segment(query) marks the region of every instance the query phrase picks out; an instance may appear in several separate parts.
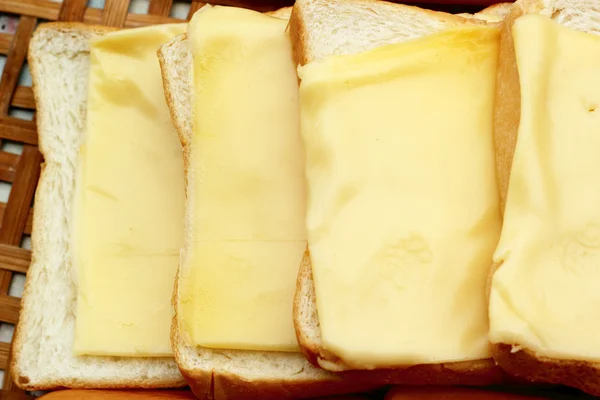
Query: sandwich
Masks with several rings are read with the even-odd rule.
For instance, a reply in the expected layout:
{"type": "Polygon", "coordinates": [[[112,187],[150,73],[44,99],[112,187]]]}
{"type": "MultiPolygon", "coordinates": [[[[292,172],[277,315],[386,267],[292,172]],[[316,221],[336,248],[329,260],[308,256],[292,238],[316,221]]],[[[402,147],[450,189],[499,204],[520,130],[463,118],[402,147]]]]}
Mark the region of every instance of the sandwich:
{"type": "Polygon", "coordinates": [[[312,366],[300,352],[294,331],[292,311],[297,272],[306,247],[305,220],[304,156],[299,131],[297,76],[292,58],[291,43],[286,33],[287,15],[281,18],[239,8],[207,5],[200,9],[190,21],[186,34],[163,46],[159,51],[166,97],[183,149],[186,174],[186,220],[184,244],[173,296],[172,346],[179,368],[196,396],[213,399],[276,399],[303,398],[361,391],[380,385],[351,379],[312,366]]]}
{"type": "Polygon", "coordinates": [[[498,183],[503,204],[504,221],[491,275],[489,293],[490,340],[493,345],[493,358],[509,373],[529,380],[572,386],[594,395],[600,395],[600,330],[597,325],[600,300],[598,289],[600,198],[598,179],[600,174],[598,104],[600,61],[600,44],[597,3],[585,1],[526,1],[516,2],[502,27],[495,129],[498,183]]]}
{"type": "Polygon", "coordinates": [[[170,344],[170,300],[183,234],[184,189],[182,156],[164,96],[156,48],[185,30],[185,24],[173,24],[118,31],[80,24],[50,23],[39,26],[30,42],[29,57],[36,101],[40,150],[45,158],[35,198],[32,240],[32,263],[28,272],[21,313],[13,346],[13,373],[17,385],[26,390],[42,390],[60,388],[158,388],[185,386],[185,382],[174,360],[170,344]]]}
{"type": "Polygon", "coordinates": [[[300,81],[301,132],[306,153],[306,173],[309,196],[307,207],[307,234],[310,253],[305,256],[299,274],[294,311],[295,326],[302,351],[313,364],[330,371],[358,374],[366,379],[386,383],[487,385],[502,381],[503,373],[491,358],[488,342],[486,280],[501,227],[492,127],[500,30],[497,24],[390,3],[365,0],[342,1],[298,0],[291,15],[290,29],[300,81]]]}

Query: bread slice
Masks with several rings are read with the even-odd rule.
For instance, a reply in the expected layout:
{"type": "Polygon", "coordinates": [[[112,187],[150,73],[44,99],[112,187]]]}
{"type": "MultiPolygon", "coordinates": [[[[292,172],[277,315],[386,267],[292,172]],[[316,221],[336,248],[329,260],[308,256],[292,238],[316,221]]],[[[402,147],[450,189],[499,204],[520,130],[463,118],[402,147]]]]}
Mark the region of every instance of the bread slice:
{"type": "Polygon", "coordinates": [[[70,256],[70,229],[78,151],[85,129],[89,60],[89,39],[112,31],[108,28],[66,23],[49,23],[39,26],[31,40],[28,59],[34,84],[33,88],[37,107],[37,121],[40,149],[45,159],[35,197],[32,239],[32,262],[28,272],[22,303],[22,310],[13,345],[13,372],[17,386],[27,390],[40,390],[61,388],[157,388],[181,386],[185,384],[173,358],[138,358],[73,356],[72,351],[74,336],[77,283],[70,256]]]}
{"type": "MultiPolygon", "coordinates": [[[[196,396],[202,399],[262,399],[267,400],[301,398],[358,392],[374,388],[381,385],[359,380],[352,380],[314,367],[300,353],[213,349],[193,346],[187,343],[179,332],[178,323],[178,287],[179,279],[177,277],[173,297],[174,313],[171,338],[176,360],[182,373],[196,396]]],[[[158,53],[161,65],[165,93],[173,121],[180,138],[184,152],[184,164],[187,172],[189,146],[192,135],[192,112],[193,104],[192,57],[187,45],[186,34],[177,37],[169,43],[161,47],[158,53]]]]}
{"type": "MultiPolygon", "coordinates": [[[[558,23],[569,28],[588,33],[600,35],[600,3],[582,0],[527,0],[516,2],[505,20],[502,32],[498,79],[495,125],[496,147],[500,149],[497,156],[497,169],[499,186],[503,207],[505,203],[513,156],[517,139],[520,116],[520,85],[511,30],[514,21],[520,16],[527,13],[539,13],[549,16],[558,23]]],[[[574,387],[596,396],[600,396],[600,363],[584,361],[568,360],[537,356],[534,351],[508,343],[493,345],[492,352],[493,358],[509,373],[531,380],[556,384],[563,384],[574,387]]],[[[490,275],[490,279],[499,266],[494,264],[490,275]]]]}
{"type": "MultiPolygon", "coordinates": [[[[303,64],[315,61],[331,55],[358,53],[386,44],[402,42],[437,32],[450,27],[474,21],[459,16],[424,10],[419,8],[369,0],[297,0],[290,22],[290,30],[297,62],[303,64]]],[[[491,359],[477,361],[422,365],[381,370],[362,371],[363,375],[369,379],[394,383],[487,385],[503,380],[504,374],[491,359]]],[[[316,302],[310,257],[306,254],[300,269],[295,300],[294,319],[298,339],[305,355],[313,364],[332,371],[348,371],[352,368],[323,348],[316,302]]]]}

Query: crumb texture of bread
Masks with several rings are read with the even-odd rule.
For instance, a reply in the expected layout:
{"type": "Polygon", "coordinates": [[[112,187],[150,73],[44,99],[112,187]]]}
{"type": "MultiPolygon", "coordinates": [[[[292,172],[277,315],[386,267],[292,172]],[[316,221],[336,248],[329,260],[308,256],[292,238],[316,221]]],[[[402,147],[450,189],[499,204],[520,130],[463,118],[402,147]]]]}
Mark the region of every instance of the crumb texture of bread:
{"type": "Polygon", "coordinates": [[[35,198],[32,240],[32,262],[28,272],[21,313],[14,343],[13,369],[17,386],[29,390],[40,390],[60,388],[157,388],[181,386],[185,383],[172,358],[132,358],[73,356],[72,349],[74,334],[77,286],[77,277],[70,258],[70,229],[77,159],[85,127],[89,61],[89,39],[110,31],[106,28],[79,24],[51,23],[39,26],[30,43],[29,58],[34,84],[40,149],[45,159],[35,198]]]}
{"type": "MultiPolygon", "coordinates": [[[[182,373],[196,396],[202,399],[224,400],[229,399],[254,399],[269,400],[301,398],[360,392],[382,386],[365,380],[352,381],[330,372],[319,369],[310,364],[301,353],[281,352],[270,352],[205,348],[188,344],[179,331],[177,318],[179,277],[186,263],[181,261],[173,296],[173,308],[175,312],[172,327],[171,338],[176,360],[182,373]]],[[[188,175],[192,172],[187,169],[189,152],[193,130],[193,94],[192,57],[184,34],[161,47],[158,52],[163,78],[163,84],[172,119],[177,131],[184,150],[184,163],[186,167],[186,182],[194,182],[188,175]]],[[[186,208],[186,241],[189,240],[191,228],[188,224],[192,221],[190,210],[186,208]]],[[[185,184],[187,193],[194,189],[185,184]]],[[[186,244],[181,258],[184,259],[186,244]]]]}
{"type": "Polygon", "coordinates": [[[462,17],[444,13],[426,10],[416,7],[396,4],[383,1],[368,0],[333,1],[325,0],[297,0],[290,21],[290,30],[297,62],[301,65],[333,55],[353,54],[373,49],[382,45],[407,41],[442,30],[451,24],[458,24],[466,21],[462,17]]]}

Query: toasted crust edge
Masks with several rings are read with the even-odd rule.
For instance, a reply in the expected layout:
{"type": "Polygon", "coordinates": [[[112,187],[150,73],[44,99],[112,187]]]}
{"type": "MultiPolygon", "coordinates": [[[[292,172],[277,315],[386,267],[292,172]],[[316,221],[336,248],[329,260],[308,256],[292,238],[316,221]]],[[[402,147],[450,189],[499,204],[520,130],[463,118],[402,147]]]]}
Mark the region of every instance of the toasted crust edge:
{"type": "MultiPolygon", "coordinates": [[[[183,379],[166,379],[152,383],[142,380],[119,381],[109,383],[93,379],[78,378],[68,379],[57,379],[48,384],[36,384],[31,382],[31,378],[20,368],[18,362],[20,350],[24,343],[24,331],[22,317],[15,327],[14,338],[11,345],[11,352],[13,356],[7,372],[12,373],[12,377],[16,386],[23,390],[38,391],[65,389],[159,389],[177,388],[188,386],[183,379]]],[[[35,82],[39,79],[38,64],[38,56],[29,50],[34,46],[36,35],[48,30],[84,32],[90,32],[98,34],[105,34],[119,30],[110,27],[73,22],[48,22],[38,26],[31,39],[27,57],[32,79],[32,89],[36,106],[40,101],[39,85],[35,82]]],[[[34,197],[34,212],[32,226],[32,252],[30,265],[35,265],[37,256],[35,244],[37,233],[43,224],[43,215],[36,211],[36,206],[44,195],[39,189],[40,183],[48,179],[44,161],[41,166],[40,176],[34,197]]],[[[30,279],[31,274],[27,274],[20,306],[20,315],[26,314],[30,296],[34,295],[30,279]]],[[[41,114],[37,113],[37,125],[39,149],[45,158],[48,151],[43,133],[45,129],[45,123],[41,114]]]]}

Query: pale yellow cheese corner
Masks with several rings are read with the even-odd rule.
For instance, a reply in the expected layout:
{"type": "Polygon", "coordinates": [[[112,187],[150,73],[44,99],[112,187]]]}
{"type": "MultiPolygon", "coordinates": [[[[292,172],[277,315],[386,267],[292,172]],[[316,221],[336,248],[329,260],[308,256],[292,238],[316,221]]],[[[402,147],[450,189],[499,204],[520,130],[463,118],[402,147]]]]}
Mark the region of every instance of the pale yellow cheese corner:
{"type": "Polygon", "coordinates": [[[87,126],[78,163],[72,236],[73,262],[78,283],[74,353],[78,355],[170,356],[171,296],[183,238],[184,204],[184,180],[181,148],[170,118],[163,91],[160,69],[156,53],[159,46],[185,31],[184,23],[115,32],[90,42],[90,68],[87,111],[87,126]]]}
{"type": "Polygon", "coordinates": [[[187,35],[193,58],[193,74],[195,82],[194,127],[188,170],[188,216],[192,222],[183,264],[178,315],[184,337],[192,344],[214,348],[287,351],[298,351],[292,316],[292,308],[297,274],[306,245],[305,211],[304,156],[299,130],[297,77],[292,59],[291,44],[285,32],[287,21],[248,10],[219,6],[201,10],[189,24],[187,35]]]}
{"type": "Polygon", "coordinates": [[[494,166],[492,122],[499,30],[491,27],[461,27],[405,43],[386,46],[356,55],[334,57],[299,68],[302,136],[306,147],[306,174],[310,196],[307,209],[307,229],[323,346],[353,368],[377,368],[391,366],[473,360],[488,358],[486,281],[501,226],[494,166]]]}
{"type": "Polygon", "coordinates": [[[511,174],[501,239],[494,257],[496,263],[503,263],[492,279],[490,302],[490,340],[494,343],[512,344],[534,350],[537,355],[565,359],[600,361],[600,191],[600,37],[569,29],[542,15],[526,15],[516,21],[512,29],[521,88],[521,118],[511,174]]]}

